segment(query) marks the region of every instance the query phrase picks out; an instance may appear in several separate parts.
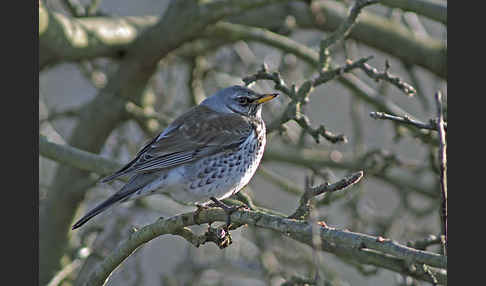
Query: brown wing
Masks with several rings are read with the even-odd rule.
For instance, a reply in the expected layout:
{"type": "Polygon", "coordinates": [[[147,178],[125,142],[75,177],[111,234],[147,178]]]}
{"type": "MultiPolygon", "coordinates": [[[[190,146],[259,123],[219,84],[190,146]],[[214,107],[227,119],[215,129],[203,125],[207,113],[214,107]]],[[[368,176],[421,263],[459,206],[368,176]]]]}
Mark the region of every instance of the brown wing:
{"type": "Polygon", "coordinates": [[[103,180],[105,182],[112,180],[117,177],[130,173],[151,171],[174,167],[178,165],[196,160],[208,155],[214,154],[226,150],[236,148],[247,139],[253,130],[253,125],[250,119],[237,114],[223,114],[215,112],[208,108],[203,106],[197,106],[192,109],[178,118],[163,132],[142,149],[132,161],[119,171],[103,180]]]}

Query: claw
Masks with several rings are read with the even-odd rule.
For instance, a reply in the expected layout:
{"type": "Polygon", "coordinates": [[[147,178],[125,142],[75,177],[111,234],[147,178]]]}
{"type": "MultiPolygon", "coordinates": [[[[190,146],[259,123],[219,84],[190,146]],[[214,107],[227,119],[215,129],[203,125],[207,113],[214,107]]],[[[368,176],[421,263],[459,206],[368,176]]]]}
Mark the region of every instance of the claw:
{"type": "Polygon", "coordinates": [[[229,231],[231,224],[231,214],[240,209],[247,209],[249,208],[245,205],[233,206],[229,206],[225,204],[219,200],[214,197],[209,198],[214,202],[214,205],[223,209],[227,215],[226,227],[226,231],[229,231]]]}

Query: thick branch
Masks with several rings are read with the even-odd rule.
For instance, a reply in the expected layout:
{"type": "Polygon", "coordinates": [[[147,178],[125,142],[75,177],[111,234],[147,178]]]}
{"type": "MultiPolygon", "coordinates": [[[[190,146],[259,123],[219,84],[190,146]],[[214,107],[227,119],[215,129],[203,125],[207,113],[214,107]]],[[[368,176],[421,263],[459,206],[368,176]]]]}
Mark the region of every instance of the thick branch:
{"type": "MultiPolygon", "coordinates": [[[[321,234],[324,240],[332,243],[336,243],[340,246],[333,245],[328,245],[324,250],[332,252],[338,255],[347,256],[358,257],[359,262],[383,267],[398,272],[405,271],[409,274],[415,277],[420,272],[414,273],[409,273],[406,267],[398,267],[398,265],[405,262],[399,262],[396,258],[392,258],[363,250],[348,249],[345,247],[355,239],[362,239],[366,248],[382,251],[391,254],[397,252],[399,257],[407,256],[409,252],[414,250],[405,249],[392,243],[389,250],[384,251],[382,246],[375,246],[377,239],[368,239],[367,236],[357,234],[347,238],[343,238],[343,244],[331,239],[325,235],[321,234]],[[355,254],[356,250],[359,255],[355,254]]],[[[41,136],[39,149],[41,154],[49,158],[102,174],[107,173],[118,168],[122,165],[111,160],[102,158],[101,156],[81,151],[71,147],[50,142],[41,136]],[[114,169],[106,171],[110,168],[114,169]]],[[[293,220],[286,220],[279,216],[268,216],[277,221],[259,224],[262,219],[258,219],[257,216],[267,216],[260,212],[254,212],[253,218],[256,225],[280,231],[284,233],[289,232],[287,228],[280,229],[281,219],[285,223],[294,223],[298,225],[303,223],[293,220]]],[[[319,194],[327,190],[331,191],[340,189],[356,181],[360,178],[361,172],[356,175],[350,176],[348,180],[344,180],[334,184],[320,186],[313,189],[313,194],[319,194]]],[[[182,231],[178,227],[174,227],[172,234],[181,235],[193,242],[200,242],[205,241],[204,237],[192,235],[186,231],[182,231]]],[[[310,245],[312,244],[311,239],[306,236],[311,235],[311,229],[307,235],[307,231],[301,228],[297,234],[291,235],[294,238],[305,243],[308,239],[310,245]]],[[[216,221],[225,221],[226,217],[220,213],[213,220],[204,220],[204,213],[197,221],[201,223],[216,221]]],[[[182,222],[188,222],[180,227],[194,224],[192,221],[192,214],[186,214],[182,216],[190,216],[190,220],[182,218],[182,222]]],[[[235,219],[232,216],[232,221],[239,224],[251,223],[252,221],[235,219]]],[[[432,260],[425,263],[438,267],[445,267],[441,261],[438,266],[435,262],[430,262],[434,259],[428,256],[432,260]]],[[[363,247],[363,244],[353,241],[352,245],[363,247]]],[[[131,252],[124,251],[125,255],[122,259],[126,258],[131,252]]],[[[179,218],[172,218],[167,220],[176,220],[180,221],[179,218]]],[[[424,277],[420,275],[416,278],[425,279],[424,277]]],[[[439,276],[444,278],[444,275],[439,273],[439,276]]],[[[291,228],[290,231],[298,231],[291,228]]],[[[115,260],[109,260],[111,264],[115,260]]],[[[332,233],[337,230],[331,230],[332,233]]],[[[104,264],[108,263],[106,259],[104,264]]]]}
{"type": "MultiPolygon", "coordinates": [[[[376,237],[335,229],[321,227],[319,233],[322,240],[331,245],[327,250],[338,249],[339,254],[358,252],[362,255],[356,260],[365,260],[373,265],[372,258],[362,258],[369,256],[376,258],[386,255],[410,264],[424,264],[434,267],[446,269],[447,265],[447,257],[437,254],[425,251],[413,249],[397,243],[391,240],[381,240],[376,237]]],[[[193,213],[186,213],[165,219],[161,219],[154,223],[146,226],[132,234],[113,251],[105,259],[92,273],[86,285],[103,285],[113,270],[117,267],[132,253],[140,246],[159,236],[169,234],[181,235],[179,230],[196,223],[193,213]]],[[[231,215],[231,221],[242,225],[246,224],[273,230],[284,234],[288,234],[292,237],[311,246],[312,234],[312,227],[309,223],[247,210],[243,211],[237,211],[231,215]]],[[[197,219],[197,223],[210,223],[218,221],[226,221],[226,213],[220,209],[211,208],[200,211],[197,219]]],[[[406,272],[405,266],[401,271],[406,272]]],[[[441,280],[447,279],[442,275],[441,280]]]]}
{"type": "MultiPolygon", "coordinates": [[[[447,77],[447,49],[445,42],[425,35],[416,35],[405,26],[369,11],[364,10],[360,13],[358,21],[349,34],[349,37],[401,59],[405,62],[421,66],[442,77],[447,77]]],[[[292,3],[265,8],[226,20],[235,23],[256,26],[263,28],[272,29],[280,27],[286,17],[290,15],[294,17],[297,27],[307,29],[321,29],[327,31],[335,31],[348,16],[348,8],[339,1],[314,1],[311,10],[305,3],[292,3]]]]}
{"type": "Polygon", "coordinates": [[[39,136],[39,151],[40,155],[65,165],[70,166],[86,171],[94,172],[100,175],[107,175],[120,168],[124,165],[113,160],[107,159],[95,154],[78,149],[68,145],[62,145],[49,141],[49,139],[41,135],[39,136]]]}
{"type": "MultiPolygon", "coordinates": [[[[76,61],[104,56],[108,57],[121,58],[139,33],[158,22],[159,17],[155,16],[137,17],[86,17],[75,20],[47,10],[42,5],[39,11],[40,69],[49,63],[55,63],[61,61],[76,61]]],[[[410,64],[420,65],[443,77],[447,76],[447,49],[444,43],[439,40],[426,36],[416,36],[409,29],[390,20],[367,11],[363,11],[358,22],[350,33],[350,37],[395,56],[410,64]]],[[[347,17],[347,9],[343,4],[332,1],[319,1],[313,8],[323,21],[312,21],[313,15],[307,4],[297,3],[274,5],[270,8],[247,12],[238,17],[228,18],[230,22],[270,29],[278,28],[283,25],[283,20],[288,14],[295,18],[298,27],[309,29],[319,28],[328,31],[335,31],[347,17]]],[[[219,33],[215,36],[227,38],[232,36],[219,33]]]]}
{"type": "Polygon", "coordinates": [[[422,15],[426,17],[440,22],[447,25],[447,2],[438,0],[381,0],[380,3],[387,6],[401,9],[405,11],[410,11],[422,15]]]}
{"type": "Polygon", "coordinates": [[[121,58],[128,49],[129,45],[133,43],[143,30],[157,23],[159,17],[152,16],[138,17],[87,17],[78,19],[69,17],[63,14],[49,11],[44,5],[43,1],[39,1],[39,68],[42,70],[46,65],[64,61],[73,61],[86,60],[101,57],[121,58]]]}
{"type": "Polygon", "coordinates": [[[231,23],[227,22],[220,22],[207,28],[202,35],[203,37],[213,39],[223,39],[229,42],[235,42],[241,40],[256,41],[279,49],[285,52],[294,54],[294,55],[312,65],[317,66],[319,56],[316,51],[285,36],[272,32],[269,30],[257,27],[231,23]]]}
{"type": "MultiPolygon", "coordinates": [[[[447,49],[443,42],[426,36],[415,35],[409,29],[402,25],[398,25],[391,20],[385,18],[368,11],[362,11],[359,17],[359,21],[349,33],[349,37],[381,50],[399,58],[405,62],[419,65],[432,71],[440,77],[447,77],[447,60],[446,62],[447,49]]],[[[314,14],[317,18],[315,24],[322,29],[335,31],[347,16],[347,9],[343,4],[333,1],[316,1],[313,7],[314,14]]]]}

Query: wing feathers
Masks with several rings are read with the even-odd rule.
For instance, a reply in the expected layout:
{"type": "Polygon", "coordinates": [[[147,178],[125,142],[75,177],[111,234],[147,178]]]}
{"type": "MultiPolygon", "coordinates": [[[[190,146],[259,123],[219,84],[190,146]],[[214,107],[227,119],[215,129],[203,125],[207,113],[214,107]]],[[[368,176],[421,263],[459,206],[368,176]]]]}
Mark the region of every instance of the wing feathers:
{"type": "Polygon", "coordinates": [[[215,112],[204,106],[197,106],[181,116],[177,119],[163,132],[144,147],[130,163],[114,174],[103,179],[102,182],[108,182],[120,176],[136,172],[144,172],[173,167],[182,164],[199,159],[203,156],[217,153],[228,149],[237,148],[253,131],[253,124],[252,119],[236,114],[223,114],[215,112]]]}

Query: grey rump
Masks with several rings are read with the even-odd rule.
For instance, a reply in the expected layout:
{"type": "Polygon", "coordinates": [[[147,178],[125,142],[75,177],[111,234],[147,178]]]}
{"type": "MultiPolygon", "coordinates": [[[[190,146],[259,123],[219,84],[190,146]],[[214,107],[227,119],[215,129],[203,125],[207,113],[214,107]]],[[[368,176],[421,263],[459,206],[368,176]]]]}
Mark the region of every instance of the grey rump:
{"type": "Polygon", "coordinates": [[[213,197],[219,200],[228,197],[242,189],[252,178],[262,158],[266,141],[265,125],[261,116],[262,104],[276,97],[278,94],[260,94],[241,86],[233,86],[221,90],[206,99],[199,105],[192,108],[172,122],[165,130],[142,149],[133,160],[114,174],[103,179],[102,182],[108,182],[120,176],[131,175],[130,180],[116,193],[90,211],[74,225],[73,229],[78,228],[92,218],[117,202],[123,202],[159,192],[170,196],[175,200],[186,204],[193,203],[205,203],[213,197]]]}

